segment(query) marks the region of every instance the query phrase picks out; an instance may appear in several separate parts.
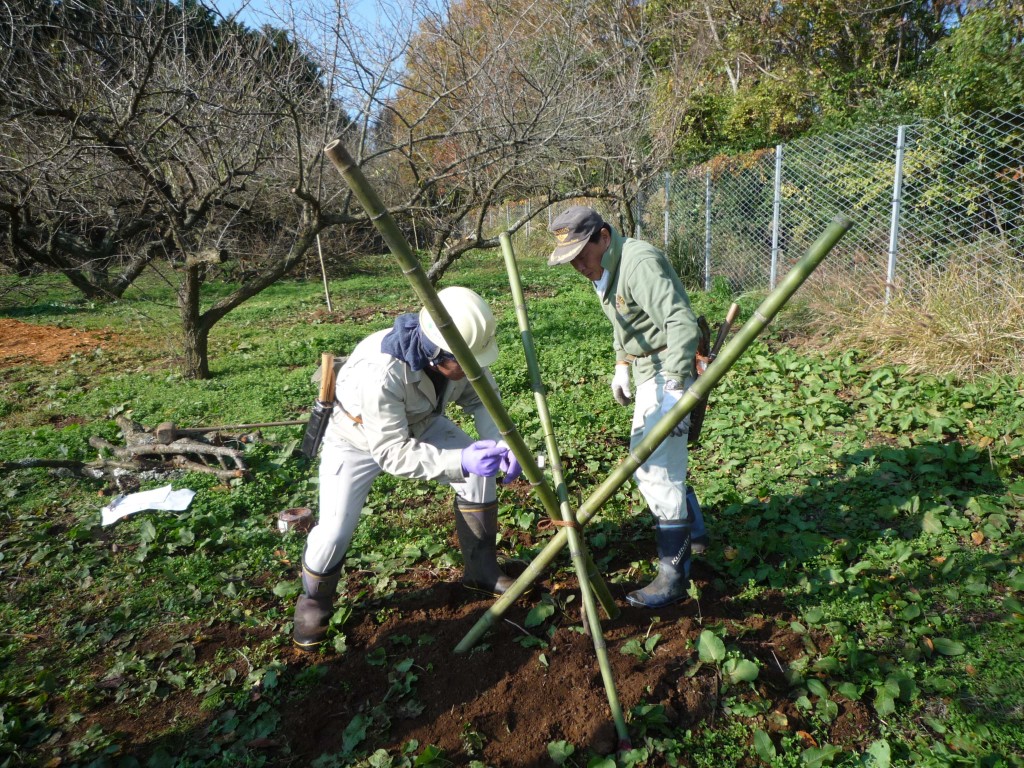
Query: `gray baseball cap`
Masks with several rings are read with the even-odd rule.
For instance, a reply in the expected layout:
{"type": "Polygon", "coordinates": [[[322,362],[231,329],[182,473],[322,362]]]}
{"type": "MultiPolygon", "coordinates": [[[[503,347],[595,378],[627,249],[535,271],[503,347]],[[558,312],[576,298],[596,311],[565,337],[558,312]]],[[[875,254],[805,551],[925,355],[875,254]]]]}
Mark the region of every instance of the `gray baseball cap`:
{"type": "Polygon", "coordinates": [[[549,266],[554,266],[569,263],[580,253],[592,236],[605,226],[603,219],[594,209],[584,206],[572,206],[557,216],[548,229],[554,234],[557,244],[547,262],[549,266]]]}

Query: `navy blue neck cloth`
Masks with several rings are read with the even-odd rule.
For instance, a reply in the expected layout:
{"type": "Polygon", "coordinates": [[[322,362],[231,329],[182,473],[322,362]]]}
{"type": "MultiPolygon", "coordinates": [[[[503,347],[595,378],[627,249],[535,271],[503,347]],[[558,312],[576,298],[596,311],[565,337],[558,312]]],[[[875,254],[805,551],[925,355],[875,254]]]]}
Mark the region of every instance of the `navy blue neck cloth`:
{"type": "Polygon", "coordinates": [[[439,346],[430,341],[420,330],[418,314],[409,313],[398,316],[395,321],[392,329],[383,339],[381,345],[381,351],[403,361],[409,365],[413,371],[419,371],[427,368],[431,361],[435,361],[442,352],[439,346]]]}

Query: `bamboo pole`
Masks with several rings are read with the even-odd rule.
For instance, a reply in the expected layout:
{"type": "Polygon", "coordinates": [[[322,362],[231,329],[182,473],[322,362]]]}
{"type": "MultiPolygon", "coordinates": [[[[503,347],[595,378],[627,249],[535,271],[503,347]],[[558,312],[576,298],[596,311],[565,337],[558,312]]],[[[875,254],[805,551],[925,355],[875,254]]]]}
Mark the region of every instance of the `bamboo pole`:
{"type": "MultiPolygon", "coordinates": [[[[560,454],[555,437],[546,399],[546,394],[540,374],[539,366],[528,319],[521,282],[510,238],[506,231],[499,235],[515,305],[517,318],[540,421],[544,430],[545,445],[552,462],[552,473],[559,502],[559,516],[551,516],[551,520],[568,521],[572,527],[574,518],[569,502],[567,488],[564,482],[560,454]]],[[[580,572],[581,581],[584,574],[590,585],[607,588],[588,550],[582,546],[581,551],[587,570],[580,572]]],[[[599,593],[598,598],[608,618],[614,621],[621,613],[609,592],[599,593]]],[[[584,600],[585,608],[596,616],[591,605],[587,607],[581,584],[581,595],[584,600]]],[[[570,556],[573,557],[571,541],[570,537],[570,556]]]]}
{"type": "MultiPolygon", "coordinates": [[[[753,314],[705,371],[686,391],[674,407],[657,422],[651,431],[608,476],[577,510],[576,520],[579,525],[585,524],[633,474],[671,432],[716,385],[853,224],[846,216],[837,216],[799,262],[795,264],[786,276],[762,302],[753,314]]],[[[549,542],[508,590],[494,602],[485,614],[470,630],[456,648],[456,652],[467,652],[484,633],[530,585],[551,562],[566,543],[568,533],[561,529],[549,542]]]]}
{"type": "MultiPolygon", "coordinates": [[[[530,451],[501,402],[499,396],[487,379],[438,296],[436,291],[402,233],[371,185],[349,154],[339,138],[327,144],[324,151],[370,216],[372,222],[382,236],[420,300],[432,318],[499,430],[501,435],[519,461],[526,477],[551,518],[561,519],[557,500],[530,451]]],[[[595,567],[588,569],[588,577],[607,615],[613,617],[617,615],[618,609],[608,588],[595,567]]]]}
{"type": "Polygon", "coordinates": [[[570,504],[558,447],[546,399],[546,394],[533,341],[519,272],[509,234],[503,231],[499,236],[515,306],[516,314],[539,417],[544,433],[544,438],[559,501],[562,520],[566,523],[565,527],[571,558],[578,576],[584,611],[584,619],[588,624],[613,720],[619,739],[619,751],[630,748],[629,737],[615,685],[595,599],[588,575],[588,566],[594,563],[588,556],[586,545],[579,530],[570,504]]]}

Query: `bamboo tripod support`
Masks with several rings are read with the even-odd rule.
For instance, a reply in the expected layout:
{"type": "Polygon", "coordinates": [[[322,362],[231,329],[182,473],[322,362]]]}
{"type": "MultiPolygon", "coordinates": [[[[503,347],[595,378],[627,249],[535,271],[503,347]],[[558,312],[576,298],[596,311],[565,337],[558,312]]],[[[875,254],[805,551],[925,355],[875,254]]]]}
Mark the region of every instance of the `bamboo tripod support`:
{"type": "Polygon", "coordinates": [[[717,358],[643,440],[623,460],[573,514],[569,502],[525,310],[518,270],[507,233],[500,237],[516,305],[516,310],[548,452],[552,458],[554,479],[558,489],[557,501],[540,468],[457,329],[403,235],[364,175],[339,140],[333,140],[324,150],[371,218],[482,401],[523,468],[523,472],[551,519],[566,522],[507,592],[497,599],[454,650],[458,653],[467,652],[569,543],[570,553],[579,578],[584,605],[621,748],[629,747],[628,735],[614,684],[596,608],[597,600],[611,619],[620,613],[586,549],[578,528],[591,519],[673,430],[713,388],[853,224],[847,217],[838,216],[758,308],[717,358]]]}
{"type": "MultiPolygon", "coordinates": [[[[437,293],[402,233],[365,176],[339,140],[333,140],[323,150],[359,200],[395,257],[418,297],[433,319],[479,397],[522,467],[525,476],[550,517],[559,522],[562,518],[558,502],[537,463],[490,383],[438,297],[437,293]]],[[[586,576],[608,618],[617,618],[619,611],[609,589],[588,554],[586,576]]]]}
{"type": "MultiPolygon", "coordinates": [[[[636,446],[583,503],[576,512],[576,523],[581,526],[590,520],[685,417],[717,384],[852,225],[852,220],[838,215],[808,251],[769,295],[705,371],[686,391],[673,408],[658,422],[647,436],[636,446]]],[[[456,652],[467,652],[508,608],[550,564],[568,541],[567,530],[559,530],[510,588],[498,598],[455,648],[456,652]]]]}

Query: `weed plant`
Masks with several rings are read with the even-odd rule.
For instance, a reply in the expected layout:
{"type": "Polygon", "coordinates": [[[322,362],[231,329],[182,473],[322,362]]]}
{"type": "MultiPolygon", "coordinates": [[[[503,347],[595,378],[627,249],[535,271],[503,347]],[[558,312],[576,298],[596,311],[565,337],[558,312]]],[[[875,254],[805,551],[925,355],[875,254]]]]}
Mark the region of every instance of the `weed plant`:
{"type": "Polygon", "coordinates": [[[959,260],[935,269],[919,268],[901,289],[892,291],[888,304],[881,288],[850,277],[834,276],[828,281],[813,281],[794,304],[799,308],[786,322],[830,353],[857,348],[877,360],[904,366],[909,373],[948,375],[967,381],[986,374],[1024,375],[1024,269],[1010,265],[999,268],[983,263],[972,264],[959,260]]]}

